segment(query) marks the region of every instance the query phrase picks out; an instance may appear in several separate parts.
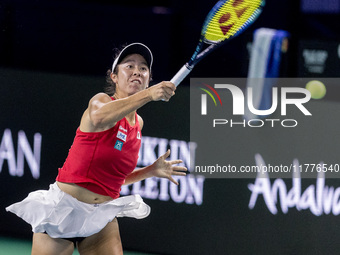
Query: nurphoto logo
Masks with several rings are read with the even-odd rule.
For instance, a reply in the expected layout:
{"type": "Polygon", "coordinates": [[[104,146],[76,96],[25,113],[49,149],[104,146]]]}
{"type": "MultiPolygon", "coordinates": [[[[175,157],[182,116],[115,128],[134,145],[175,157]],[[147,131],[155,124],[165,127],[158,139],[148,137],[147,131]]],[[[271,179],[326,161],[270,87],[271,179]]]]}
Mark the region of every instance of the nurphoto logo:
{"type": "Polygon", "coordinates": [[[305,116],[312,116],[312,113],[307,109],[306,104],[311,100],[311,93],[308,89],[300,87],[271,87],[269,91],[267,87],[266,104],[260,103],[263,91],[258,91],[250,86],[243,90],[236,85],[232,84],[214,84],[213,86],[203,83],[203,86],[200,86],[200,91],[202,91],[200,101],[201,109],[200,113],[202,117],[214,111],[213,107],[209,106],[208,100],[212,100],[216,108],[217,107],[227,107],[231,107],[233,117],[238,116],[244,117],[242,121],[235,121],[235,119],[218,118],[214,118],[211,126],[216,127],[220,125],[227,125],[231,127],[243,126],[244,127],[261,127],[266,124],[274,127],[277,123],[283,127],[296,127],[298,123],[297,119],[287,118],[282,119],[282,117],[287,117],[287,106],[296,108],[305,116]],[[227,93],[232,96],[232,104],[230,100],[223,102],[225,101],[221,98],[227,93]],[[279,113],[280,118],[273,118],[269,117],[274,113],[279,113]]]}

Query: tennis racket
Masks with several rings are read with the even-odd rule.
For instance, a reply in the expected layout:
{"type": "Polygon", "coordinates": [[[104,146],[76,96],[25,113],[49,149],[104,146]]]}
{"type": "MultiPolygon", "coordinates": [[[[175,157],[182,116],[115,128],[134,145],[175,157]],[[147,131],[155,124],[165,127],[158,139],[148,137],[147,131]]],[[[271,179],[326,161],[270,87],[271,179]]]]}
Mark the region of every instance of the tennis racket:
{"type": "Polygon", "coordinates": [[[229,40],[239,35],[253,23],[260,14],[265,4],[265,0],[219,0],[209,13],[206,18],[203,25],[199,42],[194,53],[191,58],[178,72],[171,80],[177,87],[188,74],[189,74],[196,64],[214,50],[222,45],[229,40]]]}

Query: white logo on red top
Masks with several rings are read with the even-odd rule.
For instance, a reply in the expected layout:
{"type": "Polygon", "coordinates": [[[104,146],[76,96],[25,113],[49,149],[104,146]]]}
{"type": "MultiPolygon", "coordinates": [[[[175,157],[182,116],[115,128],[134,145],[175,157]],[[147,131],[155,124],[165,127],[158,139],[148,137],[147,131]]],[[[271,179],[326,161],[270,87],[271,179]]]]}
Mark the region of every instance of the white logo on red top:
{"type": "Polygon", "coordinates": [[[127,130],[120,125],[119,128],[119,130],[121,130],[125,132],[126,134],[127,132],[127,130]]]}
{"type": "Polygon", "coordinates": [[[141,139],[141,135],[139,131],[137,133],[137,139],[141,139]]]}

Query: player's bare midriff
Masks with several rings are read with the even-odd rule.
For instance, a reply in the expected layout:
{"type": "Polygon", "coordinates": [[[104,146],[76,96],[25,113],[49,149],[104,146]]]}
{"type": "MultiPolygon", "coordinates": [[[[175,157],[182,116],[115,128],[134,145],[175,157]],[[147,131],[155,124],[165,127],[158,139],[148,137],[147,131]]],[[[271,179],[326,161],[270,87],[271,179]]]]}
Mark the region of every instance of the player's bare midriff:
{"type": "Polygon", "coordinates": [[[92,204],[98,204],[112,200],[113,200],[112,197],[108,196],[100,195],[88,190],[73,183],[69,183],[57,182],[58,187],[64,192],[70,195],[80,201],[85,203],[92,204]]]}

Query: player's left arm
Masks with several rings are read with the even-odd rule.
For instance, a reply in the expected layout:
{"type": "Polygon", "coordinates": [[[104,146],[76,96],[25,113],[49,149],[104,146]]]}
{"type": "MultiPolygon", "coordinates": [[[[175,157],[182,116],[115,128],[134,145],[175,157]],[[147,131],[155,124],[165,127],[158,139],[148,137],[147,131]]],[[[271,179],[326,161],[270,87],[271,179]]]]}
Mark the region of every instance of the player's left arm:
{"type": "Polygon", "coordinates": [[[146,167],[134,170],[131,174],[126,177],[124,185],[132,184],[133,183],[152,177],[166,178],[178,186],[178,182],[173,179],[172,175],[181,176],[186,176],[187,167],[175,166],[178,164],[184,162],[181,160],[175,160],[169,161],[165,160],[170,156],[170,149],[165,154],[159,157],[153,164],[146,167]]]}

